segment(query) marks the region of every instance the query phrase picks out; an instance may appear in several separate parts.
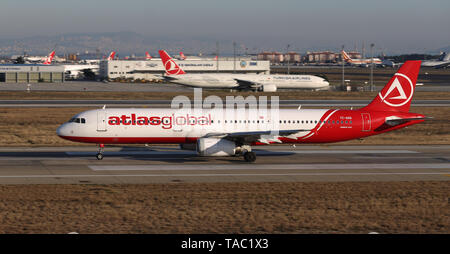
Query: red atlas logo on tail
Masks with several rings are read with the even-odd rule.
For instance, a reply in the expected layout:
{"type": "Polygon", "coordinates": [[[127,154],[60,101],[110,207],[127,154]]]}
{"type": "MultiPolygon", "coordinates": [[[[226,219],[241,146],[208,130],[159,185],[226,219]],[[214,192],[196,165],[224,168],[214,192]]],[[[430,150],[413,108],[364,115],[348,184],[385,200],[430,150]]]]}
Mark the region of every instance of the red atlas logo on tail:
{"type": "Polygon", "coordinates": [[[384,88],[379,94],[381,101],[386,104],[393,107],[399,107],[404,105],[410,101],[413,97],[414,87],[412,82],[409,77],[405,75],[400,73],[396,73],[395,78],[383,96],[382,92],[386,90],[384,88]]]}

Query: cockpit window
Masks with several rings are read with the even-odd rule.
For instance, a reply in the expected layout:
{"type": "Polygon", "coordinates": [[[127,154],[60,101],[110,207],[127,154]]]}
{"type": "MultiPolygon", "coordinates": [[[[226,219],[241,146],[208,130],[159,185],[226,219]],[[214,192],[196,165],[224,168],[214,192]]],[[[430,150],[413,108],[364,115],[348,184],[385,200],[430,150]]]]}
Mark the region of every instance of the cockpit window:
{"type": "Polygon", "coordinates": [[[69,124],[71,122],[77,123],[80,123],[84,124],[86,123],[86,119],[84,118],[73,118],[69,120],[69,124]]]}

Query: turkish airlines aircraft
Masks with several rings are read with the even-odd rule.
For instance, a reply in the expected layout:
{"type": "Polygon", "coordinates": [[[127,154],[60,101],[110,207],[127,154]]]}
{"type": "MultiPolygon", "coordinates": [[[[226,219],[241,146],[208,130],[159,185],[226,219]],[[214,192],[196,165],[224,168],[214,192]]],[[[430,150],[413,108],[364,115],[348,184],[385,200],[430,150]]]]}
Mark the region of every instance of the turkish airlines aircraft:
{"type": "Polygon", "coordinates": [[[352,65],[357,65],[366,66],[371,64],[373,59],[373,64],[382,64],[383,61],[381,59],[377,58],[367,59],[353,59],[344,51],[342,51],[342,53],[344,60],[348,63],[352,65]]]}
{"type": "Polygon", "coordinates": [[[46,59],[43,64],[46,65],[51,65],[52,62],[55,55],[55,51],[52,51],[46,59]]]}
{"type": "Polygon", "coordinates": [[[320,77],[311,75],[276,75],[254,74],[228,74],[224,73],[190,74],[186,74],[174,60],[164,50],[160,50],[159,53],[166,71],[165,79],[173,83],[194,87],[209,88],[225,88],[241,90],[255,90],[267,92],[275,92],[278,88],[297,89],[309,89],[320,90],[329,88],[329,82],[320,77]]]}
{"type": "Polygon", "coordinates": [[[343,141],[371,136],[399,129],[427,120],[423,114],[409,113],[411,101],[420,67],[420,61],[408,61],[399,70],[370,104],[363,108],[356,110],[324,109],[280,109],[274,113],[270,110],[262,111],[254,111],[248,110],[242,113],[242,109],[204,109],[186,113],[180,109],[146,108],[139,109],[129,108],[106,108],[86,111],[74,116],[70,121],[61,125],[57,130],[57,134],[62,138],[72,141],[99,144],[100,148],[97,157],[100,161],[103,157],[103,149],[105,144],[180,144],[182,149],[196,150],[200,156],[228,156],[243,155],[245,160],[249,162],[255,161],[256,157],[250,146],[278,143],[326,143],[343,141]]]}

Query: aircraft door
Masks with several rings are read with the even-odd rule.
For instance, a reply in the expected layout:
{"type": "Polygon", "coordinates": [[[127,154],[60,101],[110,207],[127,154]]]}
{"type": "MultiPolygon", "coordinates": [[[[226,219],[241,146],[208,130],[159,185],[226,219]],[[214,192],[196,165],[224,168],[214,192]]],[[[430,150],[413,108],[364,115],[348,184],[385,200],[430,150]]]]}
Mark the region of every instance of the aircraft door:
{"type": "Polygon", "coordinates": [[[102,132],[107,131],[106,116],[106,110],[102,109],[104,110],[101,110],[97,111],[97,131],[102,132]]]}
{"type": "Polygon", "coordinates": [[[370,131],[371,129],[371,118],[369,113],[364,113],[360,114],[362,115],[362,123],[363,121],[362,127],[362,131],[370,131]]]}

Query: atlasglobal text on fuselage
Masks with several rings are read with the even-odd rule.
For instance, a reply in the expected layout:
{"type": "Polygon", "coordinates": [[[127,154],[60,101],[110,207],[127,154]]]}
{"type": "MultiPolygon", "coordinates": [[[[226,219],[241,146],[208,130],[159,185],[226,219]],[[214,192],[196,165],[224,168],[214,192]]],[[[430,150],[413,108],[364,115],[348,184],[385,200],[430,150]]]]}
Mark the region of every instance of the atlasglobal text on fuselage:
{"type": "Polygon", "coordinates": [[[424,115],[409,112],[411,103],[420,66],[420,61],[407,61],[368,106],[354,110],[330,109],[280,109],[276,111],[268,110],[264,113],[257,111],[233,109],[206,109],[185,112],[178,109],[166,108],[106,108],[82,112],[75,116],[68,122],[63,124],[58,128],[57,133],[62,138],[73,141],[98,144],[101,148],[97,156],[98,160],[103,158],[102,152],[105,144],[180,144],[181,148],[195,150],[200,156],[232,156],[243,155],[246,161],[253,162],[257,156],[252,151],[252,146],[259,145],[267,145],[279,143],[295,144],[300,143],[324,143],[337,142],[366,137],[391,131],[422,122],[427,119],[424,115]]]}

